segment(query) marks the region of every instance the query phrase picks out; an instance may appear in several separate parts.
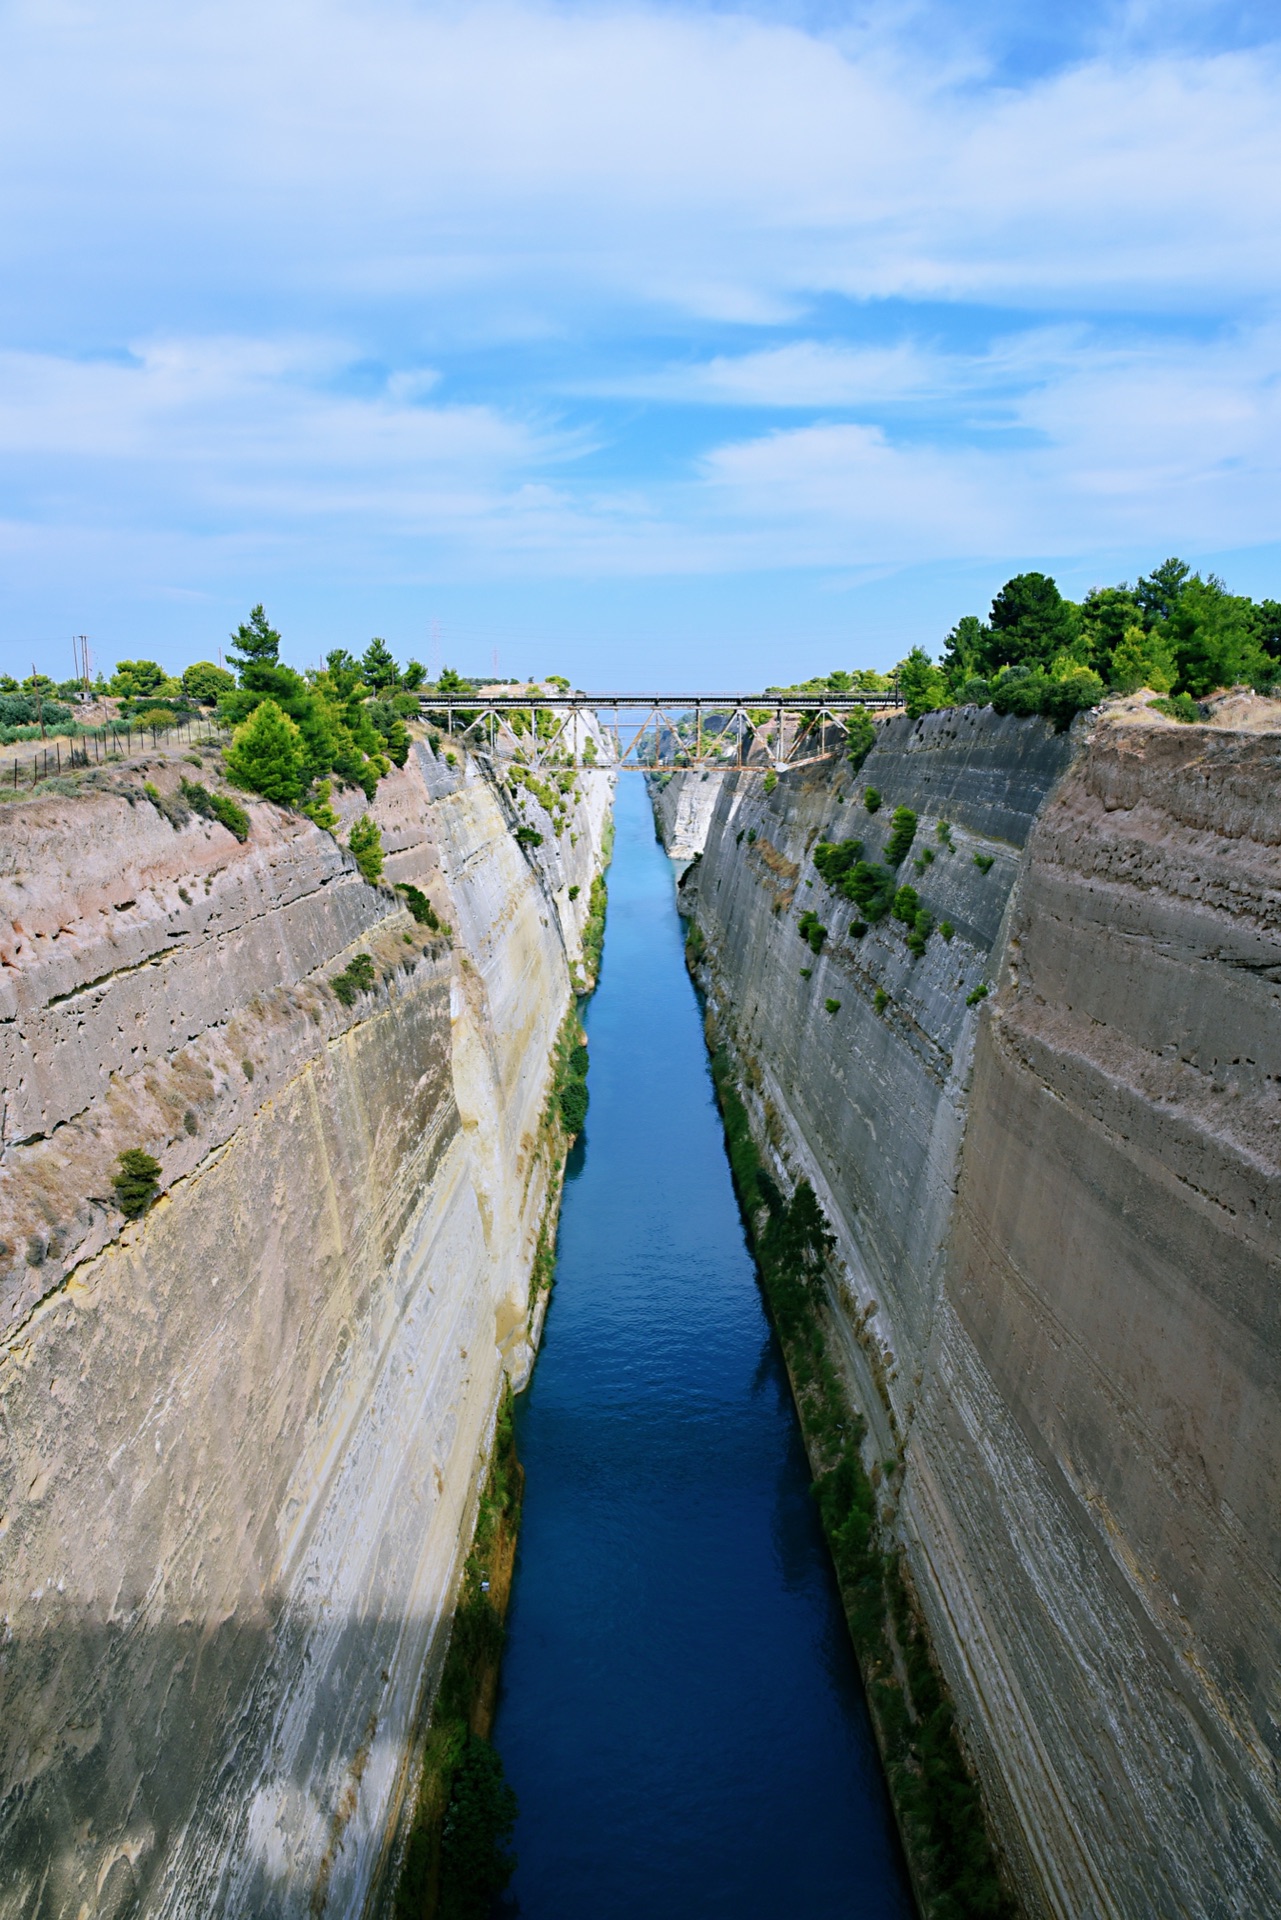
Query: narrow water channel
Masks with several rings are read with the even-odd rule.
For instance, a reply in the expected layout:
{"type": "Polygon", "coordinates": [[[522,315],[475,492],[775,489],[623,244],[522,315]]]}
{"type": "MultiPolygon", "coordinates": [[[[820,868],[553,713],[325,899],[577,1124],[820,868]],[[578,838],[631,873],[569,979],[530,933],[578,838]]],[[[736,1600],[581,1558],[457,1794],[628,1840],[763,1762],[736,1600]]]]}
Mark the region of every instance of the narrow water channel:
{"type": "Polygon", "coordinates": [[[767,1322],[738,1214],[707,1068],[696,998],[684,968],[670,862],[656,842],[643,781],[628,774],[618,780],[617,833],[601,983],[588,1011],[591,1113],[565,1189],[555,1290],[535,1377],[517,1412],[526,1497],[495,1738],[520,1803],[517,1871],[503,1910],[533,1920],[906,1920],[912,1911],[875,1748],[821,1532],[781,1358],[767,1322]]]}

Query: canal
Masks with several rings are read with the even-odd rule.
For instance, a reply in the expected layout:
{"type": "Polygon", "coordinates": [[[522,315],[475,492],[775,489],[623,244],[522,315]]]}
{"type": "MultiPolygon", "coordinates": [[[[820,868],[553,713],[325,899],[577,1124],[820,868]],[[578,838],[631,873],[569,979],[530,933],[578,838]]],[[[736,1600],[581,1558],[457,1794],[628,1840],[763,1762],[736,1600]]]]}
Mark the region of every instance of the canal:
{"type": "Polygon", "coordinates": [[[517,1437],[528,1480],[495,1739],[521,1807],[514,1840],[519,1864],[502,1911],[535,1920],[907,1920],[913,1909],[783,1368],[744,1240],[709,1078],[696,997],[684,967],[671,864],[656,841],[643,781],[621,777],[601,984],[587,1011],[591,1101],[585,1136],[571,1160],[561,1221],[556,1285],[534,1381],[518,1405],[517,1437]]]}

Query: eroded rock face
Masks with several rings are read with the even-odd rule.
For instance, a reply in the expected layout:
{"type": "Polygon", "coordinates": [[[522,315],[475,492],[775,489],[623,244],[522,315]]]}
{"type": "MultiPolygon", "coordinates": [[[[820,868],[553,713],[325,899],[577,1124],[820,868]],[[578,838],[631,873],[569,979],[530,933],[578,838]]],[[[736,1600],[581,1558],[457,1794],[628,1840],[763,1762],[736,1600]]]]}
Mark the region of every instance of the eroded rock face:
{"type": "Polygon", "coordinates": [[[1065,739],[1037,724],[962,712],[888,724],[861,775],[786,776],[768,800],[749,776],[727,777],[701,861],[686,883],[707,948],[703,982],[781,1174],[811,1177],[836,1229],[841,1266],[833,1314],[856,1397],[870,1419],[869,1460],[900,1462],[882,1488],[886,1521],[903,1544],[1011,1865],[1029,1912],[1059,1916],[1254,1915],[1281,1909],[1277,1678],[1281,1323],[1281,734],[1160,724],[1126,713],[1065,739]],[[814,841],[860,835],[875,859],[889,809],[913,806],[934,862],[900,874],[956,933],[913,958],[892,922],[852,938],[854,910],[824,888],[811,863],[814,841]],[[829,933],[818,957],[797,938],[796,919],[811,906],[829,933]],[[857,793],[868,782],[884,792],[882,813],[860,818],[857,793]],[[939,850],[937,815],[950,820],[955,856],[939,850]]]}
{"type": "MultiPolygon", "coordinates": [[[[178,826],[138,794],[45,800],[5,811],[0,886],[0,1034],[6,1088],[0,1178],[6,1342],[0,1363],[3,1640],[0,1658],[0,1915],[357,1914],[375,1877],[403,1781],[423,1675],[437,1655],[504,1371],[528,1369],[529,1261],[556,1175],[540,1137],[552,1043],[571,998],[570,975],[610,797],[606,776],[583,779],[570,834],[532,856],[514,842],[499,794],[469,763],[450,770],[423,741],[377,794],[389,880],[413,883],[453,928],[452,940],[416,923],[392,888],[368,886],[331,836],[264,802],[246,844],[197,815],[178,826]],[[161,1161],[162,1195],[141,1221],[123,1223],[110,1186],[117,1155],[137,1145],[161,1161]],[[357,951],[371,957],[379,980],[347,1009],[328,984],[357,951]]],[[[178,783],[174,768],[153,774],[164,796],[178,783]]]]}

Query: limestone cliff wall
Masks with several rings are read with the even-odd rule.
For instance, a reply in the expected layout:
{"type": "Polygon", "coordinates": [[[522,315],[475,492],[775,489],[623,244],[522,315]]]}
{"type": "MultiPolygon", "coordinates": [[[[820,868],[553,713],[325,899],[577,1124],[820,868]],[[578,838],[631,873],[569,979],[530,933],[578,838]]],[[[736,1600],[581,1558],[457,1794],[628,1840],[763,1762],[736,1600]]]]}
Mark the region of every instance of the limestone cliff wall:
{"type": "Polygon", "coordinates": [[[333,837],[268,803],[253,804],[248,842],[174,803],[180,766],[152,765],[155,805],[128,769],[95,790],[8,807],[0,820],[0,1053],[5,1091],[0,1153],[0,1422],[0,1915],[359,1915],[375,1878],[403,1784],[423,1676],[438,1654],[503,1375],[528,1368],[529,1260],[558,1172],[540,1137],[552,1044],[571,999],[570,975],[609,803],[608,775],[580,780],[568,831],[532,854],[515,843],[503,796],[470,760],[451,769],[421,740],[375,801],[391,881],[413,882],[454,930],[447,938],[416,924],[391,886],[369,886],[333,837]],[[142,1220],[125,1223],[110,1185],[117,1154],[137,1145],[162,1162],[162,1194],[142,1220]],[[356,951],[373,958],[379,982],[346,1009],[327,983],[356,951]]]}
{"type": "Polygon", "coordinates": [[[839,1239],[832,1324],[870,1430],[868,1462],[899,1461],[880,1484],[885,1525],[902,1543],[1016,1882],[1029,1912],[1059,1916],[1254,1915],[1281,1909],[1277,1656],[1281,1611],[1275,1489],[1281,1464],[1278,1185],[1281,1156],[1281,735],[1106,719],[1068,740],[1043,726],[967,711],[888,723],[859,778],[833,768],[783,777],[770,797],[753,776],[725,776],[701,860],[683,886],[707,946],[699,974],[780,1173],[812,1179],[839,1239]],[[893,922],[851,938],[852,909],[826,890],[811,864],[814,841],[859,835],[876,858],[890,808],[915,808],[934,862],[901,873],[957,932],[914,959],[893,922]],[[818,959],[796,935],[797,914],[812,906],[830,933],[818,959]],[[867,783],[886,797],[874,818],[858,802],[867,783]]]}

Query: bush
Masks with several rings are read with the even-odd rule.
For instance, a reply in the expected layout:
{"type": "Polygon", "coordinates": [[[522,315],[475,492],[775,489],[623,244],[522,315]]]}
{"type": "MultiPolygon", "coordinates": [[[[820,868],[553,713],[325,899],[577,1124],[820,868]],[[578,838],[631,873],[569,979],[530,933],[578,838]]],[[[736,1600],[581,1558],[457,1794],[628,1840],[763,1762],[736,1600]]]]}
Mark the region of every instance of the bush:
{"type": "Polygon", "coordinates": [[[894,895],[892,911],[895,918],[909,924],[914,922],[920,904],[918,895],[912,886],[906,884],[899,887],[894,895]]]}
{"type": "Polygon", "coordinates": [[[284,805],[295,805],[309,784],[305,771],[306,755],[300,730],[273,700],[264,699],[235,731],[225,756],[226,773],[234,784],[284,805]]]}
{"type": "Polygon", "coordinates": [[[817,914],[812,910],[808,910],[799,917],[798,932],[807,942],[815,955],[820,954],[827,935],[827,929],[820,924],[817,914]]]}
{"type": "Polygon", "coordinates": [[[211,792],[199,783],[184,779],[180,782],[182,796],[192,810],[204,817],[217,820],[242,843],[247,840],[250,829],[250,820],[245,810],[225,794],[211,792]]]}
{"type": "Polygon", "coordinates": [[[864,790],[863,801],[864,805],[869,814],[875,814],[880,808],[882,804],[882,797],[879,791],[874,787],[869,786],[864,790]]]}
{"type": "Polygon", "coordinates": [[[763,792],[768,795],[773,792],[777,785],[777,771],[771,768],[765,774],[763,780],[763,792]]]}
{"type": "Polygon", "coordinates": [[[955,929],[952,923],[947,920],[943,920],[939,925],[938,930],[941,936],[945,941],[950,943],[954,937],[955,929]]]}
{"type": "Polygon", "coordinates": [[[841,881],[840,890],[843,895],[854,902],[870,923],[880,922],[890,912],[895,891],[895,877],[888,867],[859,860],[841,881]]]}
{"type": "Polygon", "coordinates": [[[72,714],[69,706],[44,698],[38,701],[34,693],[0,693],[0,725],[7,727],[35,726],[39,718],[46,727],[59,727],[71,721],[72,714]]]}
{"type": "Polygon", "coordinates": [[[908,949],[918,958],[924,955],[930,934],[933,930],[933,919],[930,913],[922,907],[915,915],[907,942],[908,949]]]}
{"type": "Polygon", "coordinates": [[[975,866],[984,874],[988,873],[994,863],[994,856],[976,852],[973,857],[975,866]]]}
{"type": "Polygon", "coordinates": [[[589,1103],[589,1091],[586,1083],[589,1069],[589,1050],[581,1038],[566,1050],[562,1050],[559,1056],[556,1090],[556,1097],[561,1121],[567,1135],[572,1139],[580,1134],[583,1128],[589,1103]]]}
{"type": "Polygon", "coordinates": [[[118,1170],[113,1177],[113,1186],[118,1206],[126,1218],[136,1218],[145,1213],[158,1192],[162,1165],[140,1147],[123,1151],[119,1157],[118,1170]]]}
{"type": "Polygon", "coordinates": [[[821,842],[814,848],[813,863],[823,880],[831,887],[836,887],[862,856],[863,843],[855,838],[839,842],[821,842]]]}
{"type": "Polygon", "coordinates": [[[200,661],[187,667],[181,677],[182,690],[189,698],[206,705],[215,705],[221,694],[232,691],[235,687],[235,677],[229,671],[210,662],[200,661]]]}
{"type": "Polygon", "coordinates": [[[412,917],[419,925],[426,925],[431,931],[442,932],[449,930],[439,918],[426,896],[416,887],[408,883],[397,883],[397,889],[404,897],[412,917]]]}
{"type": "Polygon", "coordinates": [[[353,1005],[358,995],[372,990],[377,983],[377,971],[371,956],[360,952],[352,958],[344,970],[331,978],[330,985],[341,1003],[347,1007],[353,1005]]]}
{"type": "Polygon", "coordinates": [[[899,806],[892,815],[891,832],[885,851],[885,864],[891,868],[897,868],[907,856],[915,838],[917,827],[917,814],[905,806],[899,806]]]}
{"type": "Polygon", "coordinates": [[[440,1920],[486,1920],[495,1897],[508,1883],[517,1863],[508,1848],[517,1813],[516,1795],[504,1779],[500,1756],[486,1740],[469,1731],[456,1766],[442,1833],[440,1897],[437,1910],[440,1920]]]}
{"type": "Polygon", "coordinates": [[[889,994],[884,988],[877,986],[874,995],[874,1004],[875,1010],[878,1015],[884,1011],[889,1002],[889,994]]]}
{"type": "Polygon", "coordinates": [[[988,996],[989,988],[986,983],[980,983],[967,997],[965,1006],[970,1007],[978,1004],[988,996]]]}
{"type": "Polygon", "coordinates": [[[562,1123],[568,1136],[578,1136],[584,1125],[589,1103],[589,1092],[584,1080],[571,1079],[561,1089],[559,1098],[562,1123]]]}
{"type": "Polygon", "coordinates": [[[827,1013],[833,1015],[840,1011],[842,1002],[833,998],[827,998],[824,1002],[827,1013]]]}
{"type": "Polygon", "coordinates": [[[527,825],[521,825],[516,828],[514,836],[517,843],[522,846],[531,848],[541,845],[544,837],[535,829],[527,825]]]}
{"type": "Polygon", "coordinates": [[[366,813],[354,822],[349,835],[349,848],[355,858],[360,872],[367,882],[374,884],[381,878],[384,860],[380,831],[376,823],[366,813]]]}
{"type": "Polygon", "coordinates": [[[1187,692],[1167,697],[1153,699],[1147,703],[1148,707],[1185,724],[1197,723],[1202,717],[1201,710],[1197,702],[1187,692]]]}

